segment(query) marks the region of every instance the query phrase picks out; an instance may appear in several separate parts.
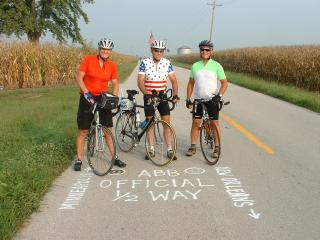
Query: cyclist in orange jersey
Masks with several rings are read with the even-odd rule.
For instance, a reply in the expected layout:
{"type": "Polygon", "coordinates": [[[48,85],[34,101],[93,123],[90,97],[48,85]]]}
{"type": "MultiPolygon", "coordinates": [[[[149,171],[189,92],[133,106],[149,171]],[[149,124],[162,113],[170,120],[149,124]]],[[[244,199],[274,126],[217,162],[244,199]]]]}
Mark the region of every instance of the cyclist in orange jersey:
{"type": "MultiPolygon", "coordinates": [[[[112,86],[112,95],[118,95],[119,87],[117,71],[116,65],[109,59],[111,55],[114,44],[110,39],[104,38],[98,42],[98,55],[93,55],[85,56],[80,65],[77,77],[77,81],[80,88],[80,97],[77,117],[77,121],[79,132],[76,140],[77,150],[77,159],[74,164],[74,171],[80,171],[82,163],[85,139],[88,134],[91,122],[93,119],[93,115],[89,110],[92,104],[100,101],[102,92],[108,92],[108,83],[111,82],[112,86]]],[[[100,112],[100,120],[103,126],[110,128],[114,127],[113,126],[111,110],[105,110],[100,112]]],[[[127,165],[116,156],[115,165],[120,167],[124,167],[127,165]]]]}

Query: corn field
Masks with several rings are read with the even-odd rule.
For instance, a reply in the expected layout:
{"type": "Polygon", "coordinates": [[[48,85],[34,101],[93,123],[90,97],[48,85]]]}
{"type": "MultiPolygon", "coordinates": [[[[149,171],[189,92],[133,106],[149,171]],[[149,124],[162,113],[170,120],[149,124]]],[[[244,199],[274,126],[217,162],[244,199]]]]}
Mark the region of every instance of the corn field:
{"type": "MultiPolygon", "coordinates": [[[[214,59],[221,63],[225,70],[250,74],[272,81],[294,86],[312,91],[320,92],[320,45],[315,45],[313,46],[268,47],[256,48],[249,48],[235,49],[215,52],[214,59]]],[[[191,55],[177,56],[174,58],[178,61],[186,63],[193,63],[199,59],[199,54],[189,54],[191,55]]]]}
{"type": "MultiPolygon", "coordinates": [[[[66,85],[76,83],[75,77],[80,63],[84,55],[89,54],[96,54],[97,50],[96,49],[88,48],[84,49],[67,47],[61,45],[45,44],[38,46],[33,45],[29,43],[0,43],[0,87],[6,89],[29,88],[47,86],[66,85]]],[[[115,53],[113,53],[112,60],[117,64],[126,62],[132,60],[131,57],[115,53]]]]}

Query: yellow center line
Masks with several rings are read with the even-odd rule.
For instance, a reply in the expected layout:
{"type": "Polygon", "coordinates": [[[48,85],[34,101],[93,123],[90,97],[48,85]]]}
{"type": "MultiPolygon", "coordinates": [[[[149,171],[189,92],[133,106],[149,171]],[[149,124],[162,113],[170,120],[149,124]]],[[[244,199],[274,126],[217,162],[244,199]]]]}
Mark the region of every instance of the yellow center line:
{"type": "Polygon", "coordinates": [[[274,153],[273,149],[272,149],[256,137],[250,132],[244,128],[232,119],[226,115],[222,113],[220,113],[224,120],[226,121],[231,125],[237,129],[252,141],[259,147],[263,149],[266,152],[270,154],[274,154],[274,153]]]}

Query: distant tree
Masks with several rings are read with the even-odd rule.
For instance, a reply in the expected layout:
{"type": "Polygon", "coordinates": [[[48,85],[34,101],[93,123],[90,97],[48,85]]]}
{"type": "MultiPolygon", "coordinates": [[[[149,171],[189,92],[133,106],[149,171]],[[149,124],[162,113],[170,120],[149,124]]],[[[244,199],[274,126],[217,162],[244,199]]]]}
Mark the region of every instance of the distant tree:
{"type": "Polygon", "coordinates": [[[78,26],[78,19],[82,17],[87,24],[88,22],[88,16],[82,9],[82,3],[94,3],[94,0],[0,0],[0,33],[8,36],[13,35],[20,37],[26,34],[29,40],[34,43],[39,43],[39,40],[42,35],[46,35],[46,33],[51,32],[54,38],[60,42],[64,42],[68,39],[71,38],[74,43],[77,42],[83,44],[84,41],[80,33],[80,30],[78,26]]]}

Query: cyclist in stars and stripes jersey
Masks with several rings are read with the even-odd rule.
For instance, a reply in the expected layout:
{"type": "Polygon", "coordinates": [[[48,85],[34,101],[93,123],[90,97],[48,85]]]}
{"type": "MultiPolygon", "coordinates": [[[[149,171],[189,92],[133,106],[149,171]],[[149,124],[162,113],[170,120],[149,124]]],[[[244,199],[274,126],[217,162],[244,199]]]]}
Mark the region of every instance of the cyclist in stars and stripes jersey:
{"type": "MultiPolygon", "coordinates": [[[[158,92],[167,90],[167,80],[169,79],[171,83],[173,92],[173,99],[176,103],[179,99],[178,94],[178,86],[176,76],[173,70],[171,62],[167,59],[163,57],[166,47],[164,41],[154,40],[151,44],[151,48],[152,58],[146,58],[142,60],[139,67],[138,78],[138,86],[140,90],[144,95],[144,105],[150,105],[151,101],[151,94],[153,89],[154,89],[158,92]]],[[[161,116],[162,120],[170,123],[170,113],[169,106],[168,102],[161,102],[158,107],[158,110],[161,116]]],[[[154,114],[154,108],[148,108],[144,110],[146,118],[150,119],[154,114]]],[[[170,145],[168,147],[168,157],[172,156],[173,151],[170,145]]],[[[176,155],[173,159],[176,160],[176,155]]]]}

